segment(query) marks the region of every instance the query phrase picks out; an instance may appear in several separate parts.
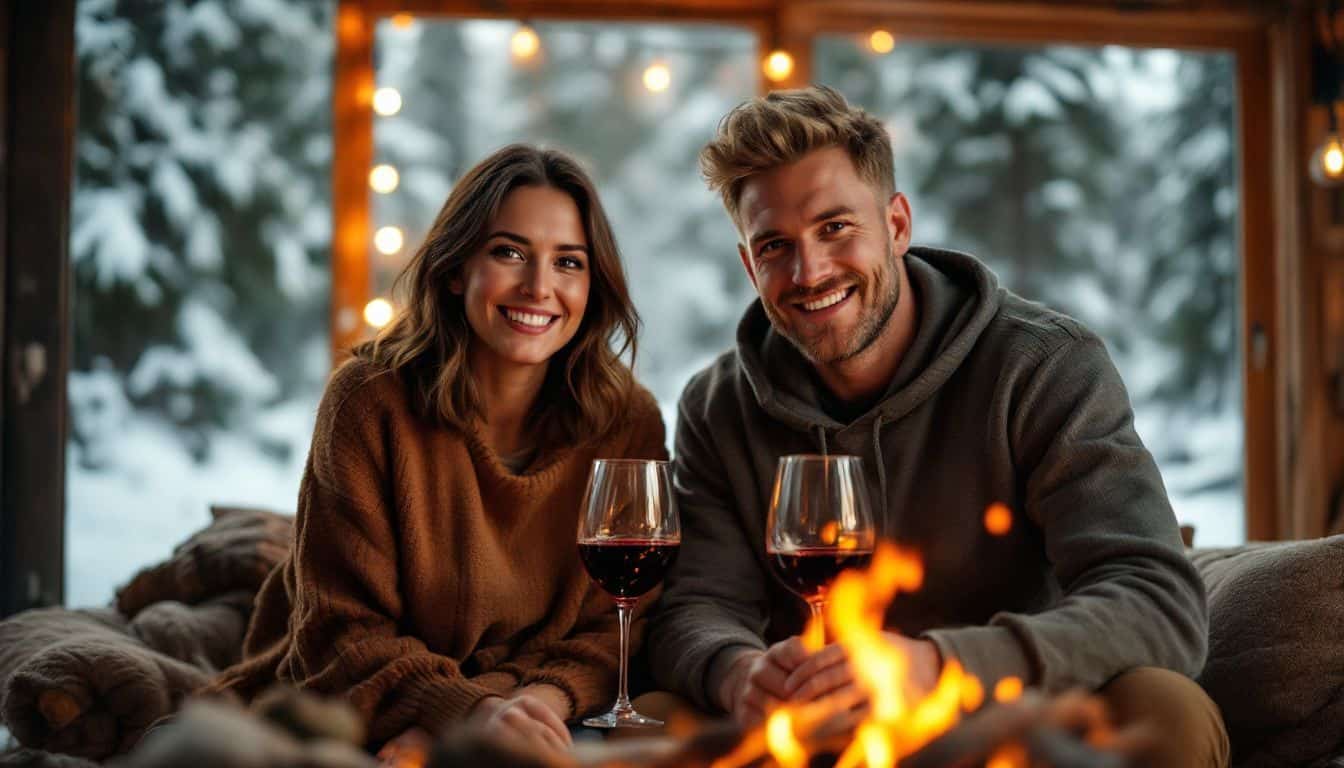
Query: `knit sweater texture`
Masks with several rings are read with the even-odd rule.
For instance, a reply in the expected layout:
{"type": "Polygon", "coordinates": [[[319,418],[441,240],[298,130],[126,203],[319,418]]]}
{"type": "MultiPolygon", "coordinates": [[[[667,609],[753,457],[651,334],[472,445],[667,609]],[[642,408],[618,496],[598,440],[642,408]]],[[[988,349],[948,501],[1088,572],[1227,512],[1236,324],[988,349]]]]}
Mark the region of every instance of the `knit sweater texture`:
{"type": "Polygon", "coordinates": [[[572,717],[606,706],[614,697],[618,663],[618,627],[614,603],[585,575],[575,546],[579,507],[594,458],[666,458],[663,422],[651,394],[637,386],[625,419],[609,436],[539,453],[521,474],[511,472],[487,443],[479,426],[462,430],[436,425],[417,415],[397,374],[357,359],[335,371],[322,400],[300,493],[292,553],[264,582],[245,641],[244,662],[224,672],[213,686],[251,698],[275,682],[287,682],[324,695],[344,697],[369,723],[369,743],[378,744],[415,725],[433,732],[466,716],[481,699],[538,683],[554,684],[569,697],[572,717]]]}

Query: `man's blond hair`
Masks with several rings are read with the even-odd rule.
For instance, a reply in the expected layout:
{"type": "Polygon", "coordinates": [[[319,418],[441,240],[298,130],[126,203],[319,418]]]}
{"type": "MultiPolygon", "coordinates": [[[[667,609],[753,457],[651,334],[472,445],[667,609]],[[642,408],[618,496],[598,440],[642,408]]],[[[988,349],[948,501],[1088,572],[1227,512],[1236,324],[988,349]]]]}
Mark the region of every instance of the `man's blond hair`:
{"type": "Polygon", "coordinates": [[[862,109],[850,106],[841,94],[828,86],[812,86],[801,89],[776,91],[740,104],[722,119],[714,137],[702,150],[699,157],[701,170],[710,188],[720,193],[727,211],[740,229],[739,204],[742,187],[751,176],[795,162],[811,151],[831,147],[840,147],[848,153],[860,177],[872,187],[884,204],[895,191],[894,168],[890,139],[881,123],[862,109]]]}

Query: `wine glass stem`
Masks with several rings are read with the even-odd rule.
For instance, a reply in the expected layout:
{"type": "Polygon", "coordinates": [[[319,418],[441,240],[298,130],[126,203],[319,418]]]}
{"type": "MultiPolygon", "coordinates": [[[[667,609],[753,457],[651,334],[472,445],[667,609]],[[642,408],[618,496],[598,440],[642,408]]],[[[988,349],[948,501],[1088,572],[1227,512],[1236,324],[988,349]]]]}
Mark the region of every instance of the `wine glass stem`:
{"type": "Polygon", "coordinates": [[[619,624],[619,639],[620,647],[618,696],[613,709],[617,712],[627,712],[634,711],[628,696],[628,648],[631,622],[634,609],[639,599],[633,599],[620,599],[616,600],[619,624]]]}
{"type": "Polygon", "coordinates": [[[809,641],[817,647],[825,644],[824,608],[825,604],[825,600],[807,600],[810,611],[811,620],[806,631],[816,634],[809,636],[809,641]]]}

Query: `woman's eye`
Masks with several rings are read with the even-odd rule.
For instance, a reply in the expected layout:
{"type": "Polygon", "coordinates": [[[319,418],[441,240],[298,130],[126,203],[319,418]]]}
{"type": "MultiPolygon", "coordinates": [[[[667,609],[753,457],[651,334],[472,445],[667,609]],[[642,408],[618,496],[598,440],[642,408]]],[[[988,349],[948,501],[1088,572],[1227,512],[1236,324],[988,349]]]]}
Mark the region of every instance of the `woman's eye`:
{"type": "Polygon", "coordinates": [[[583,268],[583,262],[575,257],[565,256],[560,258],[556,261],[562,268],[578,270],[583,268]]]}
{"type": "Polygon", "coordinates": [[[525,258],[522,252],[515,247],[506,245],[500,245],[491,251],[492,255],[502,258],[514,260],[522,260],[525,258]]]}

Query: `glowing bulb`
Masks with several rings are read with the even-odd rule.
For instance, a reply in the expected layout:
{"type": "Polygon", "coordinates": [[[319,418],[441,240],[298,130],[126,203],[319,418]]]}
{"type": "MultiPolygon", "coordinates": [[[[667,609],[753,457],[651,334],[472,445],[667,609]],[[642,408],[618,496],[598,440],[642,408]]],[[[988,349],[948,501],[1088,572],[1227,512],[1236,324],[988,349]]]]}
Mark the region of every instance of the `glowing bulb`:
{"type": "Polygon", "coordinates": [[[1344,171],[1344,151],[1338,141],[1333,141],[1327,146],[1322,158],[1322,165],[1327,174],[1331,176],[1337,176],[1344,171]]]}
{"type": "Polygon", "coordinates": [[[661,92],[666,90],[670,86],[671,80],[671,73],[669,67],[665,64],[660,62],[651,65],[643,72],[643,85],[651,92],[661,92]]]}
{"type": "Polygon", "coordinates": [[[774,82],[780,82],[788,78],[793,71],[794,63],[792,56],[783,50],[775,50],[766,57],[763,64],[763,72],[768,79],[774,82]]]}
{"type": "Polygon", "coordinates": [[[391,19],[391,22],[393,26],[399,29],[407,29],[413,24],[413,16],[409,13],[402,12],[394,14],[391,19]]]}
{"type": "Polygon", "coordinates": [[[524,24],[517,29],[511,37],[510,48],[514,57],[520,60],[528,60],[537,54],[540,48],[540,40],[534,29],[529,25],[524,24]]]}
{"type": "Polygon", "coordinates": [[[378,229],[374,236],[374,244],[378,251],[385,255],[392,255],[398,252],[402,248],[404,241],[403,232],[396,226],[385,226],[378,229]]]}
{"type": "Polygon", "coordinates": [[[1310,166],[1310,174],[1314,181],[1323,186],[1330,187],[1344,185],[1344,148],[1337,134],[1332,133],[1327,138],[1315,151],[1312,156],[1310,166]]]}
{"type": "Polygon", "coordinates": [[[402,106],[402,97],[397,89],[389,87],[378,88],[374,93],[372,101],[375,112],[382,116],[391,116],[399,112],[402,106]]]}
{"type": "Polygon", "coordinates": [[[382,328],[390,322],[394,313],[394,309],[390,302],[382,298],[375,298],[367,303],[363,311],[363,316],[366,323],[373,328],[382,328]]]}
{"type": "Polygon", "coordinates": [[[894,36],[888,31],[884,29],[876,29],[869,35],[869,45],[872,51],[881,54],[888,53],[894,49],[895,41],[894,36]]]}
{"type": "Polygon", "coordinates": [[[369,182],[372,189],[376,192],[386,194],[395,190],[399,182],[399,174],[393,166],[385,164],[381,164],[374,167],[369,174],[369,182]]]}

